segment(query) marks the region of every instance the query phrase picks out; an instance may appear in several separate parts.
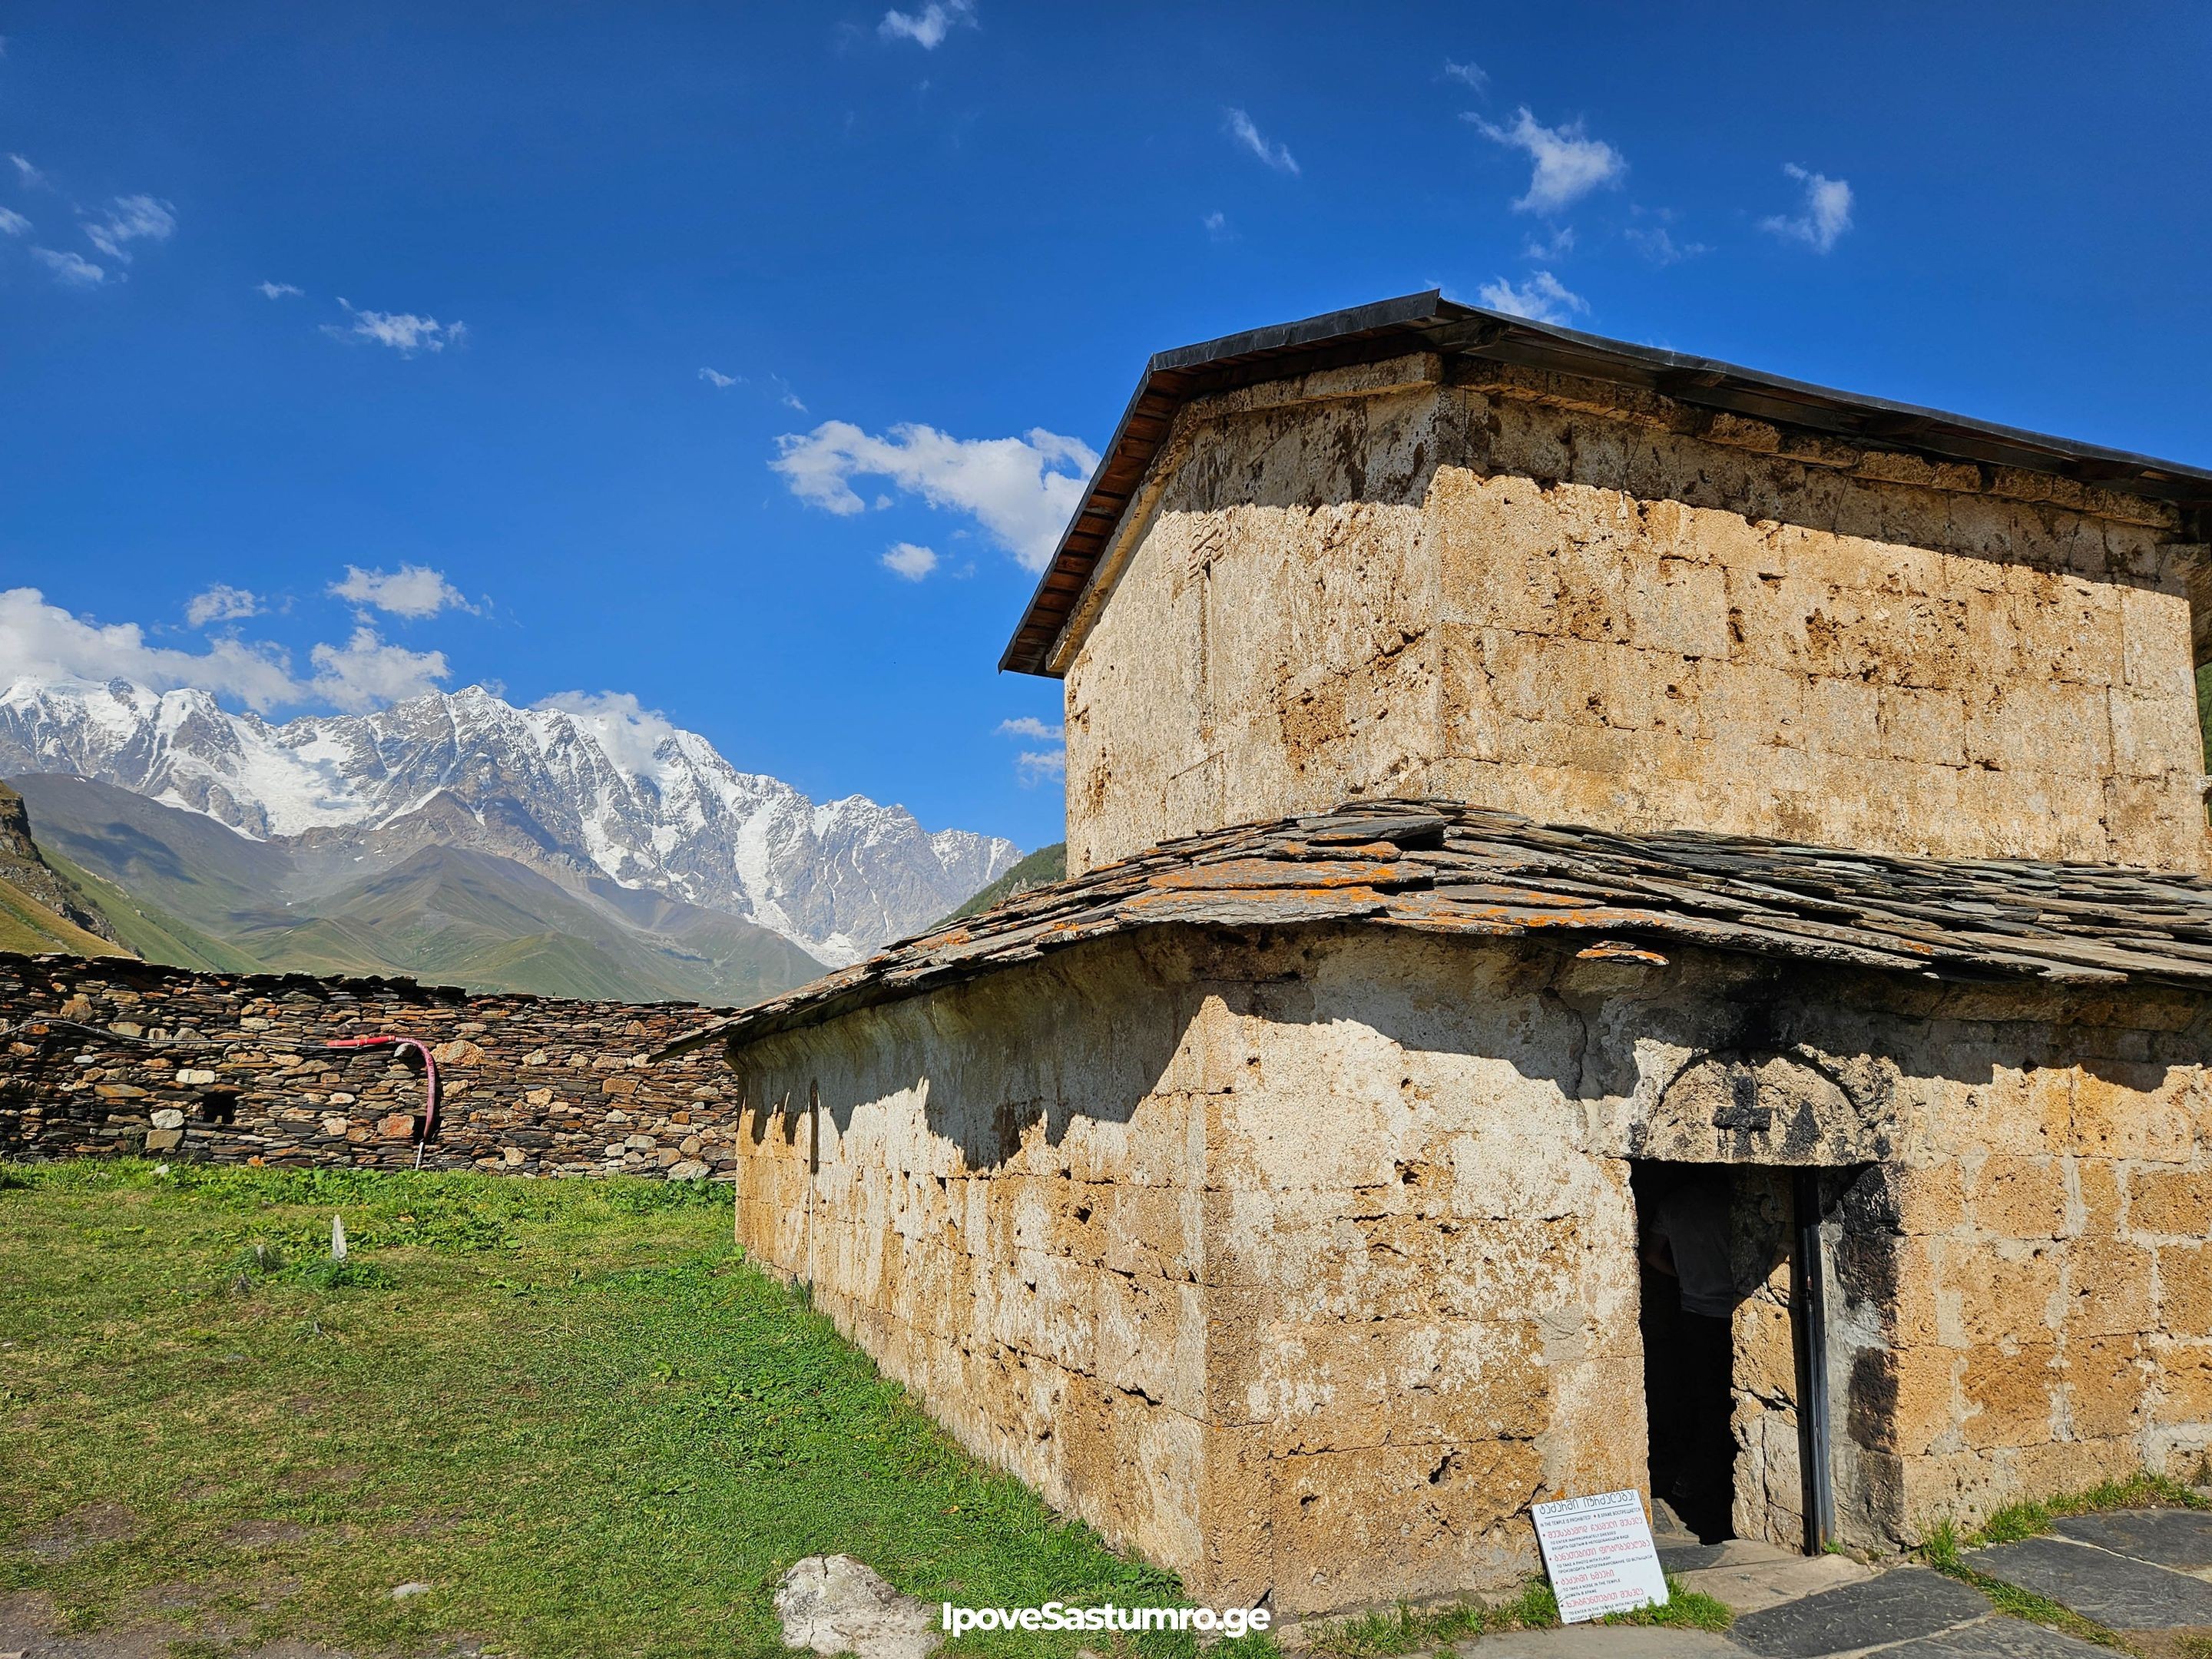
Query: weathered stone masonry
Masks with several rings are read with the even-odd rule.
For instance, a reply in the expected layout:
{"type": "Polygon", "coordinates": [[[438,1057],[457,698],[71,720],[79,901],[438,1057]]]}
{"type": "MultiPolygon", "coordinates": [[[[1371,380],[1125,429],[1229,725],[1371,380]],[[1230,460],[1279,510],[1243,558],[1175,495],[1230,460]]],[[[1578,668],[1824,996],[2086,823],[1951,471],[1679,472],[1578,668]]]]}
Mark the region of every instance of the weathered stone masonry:
{"type": "Polygon", "coordinates": [[[440,1127],[422,1155],[422,1167],[555,1176],[613,1174],[727,1179],[737,1162],[727,1076],[705,1058],[643,1066],[643,1053],[706,1022],[709,1011],[681,1003],[639,1006],[510,994],[481,995],[402,980],[203,975],[121,959],[0,954],[0,1159],[28,1160],[135,1153],[275,1166],[411,1168],[424,1091],[421,1073],[389,1049],[329,1050],[331,1038],[385,1034],[413,1037],[432,1047],[441,1077],[440,1127]],[[181,1113],[179,1127],[156,1127],[155,1112],[181,1113]]]}
{"type": "MultiPolygon", "coordinates": [[[[1388,858],[1320,854],[1329,823],[1240,831],[1050,890],[727,1022],[742,1115],[737,1232],[755,1260],[812,1285],[817,1304],[969,1445],[1206,1595],[1311,1612],[1512,1583],[1535,1567],[1529,1501],[1640,1483],[1645,1460],[1632,1161],[1728,1164],[1766,1222],[1740,1237],[1734,1365],[1736,1533],[1793,1545],[1802,1540],[1800,1400],[1784,1232],[1793,1172],[1812,1171],[1822,1223],[1835,1537],[1879,1552],[2019,1499],[2151,1469],[2188,1478],[2212,1447],[2212,995],[2063,965],[2064,953],[2155,950],[2107,899],[2106,929],[1973,935],[1972,950],[2014,952],[2013,976],[1939,978],[1820,959],[1877,943],[1911,951],[1925,896],[1889,886],[1890,932],[1874,931],[1875,886],[1818,885],[1814,849],[1649,844],[1461,817],[1496,838],[1388,858]],[[1735,865],[1743,896],[1795,883],[1806,908],[1751,910],[1729,929],[1716,870],[1735,865]],[[1700,937],[1794,951],[1780,959],[1687,943],[1700,937]],[[1519,857],[1522,884],[1479,880],[1519,857]]],[[[1983,900],[1960,883],[1953,914],[1970,929],[1983,900]]],[[[2078,877],[2118,897],[2124,872],[2078,877]]]]}
{"type": "Polygon", "coordinates": [[[1421,356],[1220,392],[1183,406],[1121,533],[1127,546],[1066,665],[1070,870],[1079,871],[1181,834],[1367,795],[1449,796],[1554,821],[1637,830],[1680,824],[1921,855],[2106,860],[2174,871],[2206,868],[2189,586],[2207,551],[2173,506],[2047,476],[1872,450],[1571,377],[1421,356]]]}

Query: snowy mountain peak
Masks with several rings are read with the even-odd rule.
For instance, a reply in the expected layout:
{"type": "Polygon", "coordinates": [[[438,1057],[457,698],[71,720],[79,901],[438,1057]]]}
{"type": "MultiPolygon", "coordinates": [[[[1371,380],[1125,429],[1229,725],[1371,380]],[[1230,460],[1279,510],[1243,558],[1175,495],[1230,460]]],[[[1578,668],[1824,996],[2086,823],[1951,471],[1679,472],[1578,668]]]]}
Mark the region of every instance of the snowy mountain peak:
{"type": "Polygon", "coordinates": [[[678,728],[628,696],[569,694],[520,709],[479,686],[414,698],[368,714],[301,717],[282,724],[227,712],[198,690],[155,692],[129,681],[17,680],[0,692],[0,773],[70,772],[204,814],[254,840],[307,840],[395,860],[429,844],[463,845],[520,860],[575,883],[601,878],[745,918],[787,935],[830,963],[849,961],[941,915],[1017,861],[1012,842],[957,830],[926,832],[906,809],[855,796],[818,805],[775,778],[738,771],[701,735],[678,728]],[[442,798],[463,811],[433,809],[442,798]]]}

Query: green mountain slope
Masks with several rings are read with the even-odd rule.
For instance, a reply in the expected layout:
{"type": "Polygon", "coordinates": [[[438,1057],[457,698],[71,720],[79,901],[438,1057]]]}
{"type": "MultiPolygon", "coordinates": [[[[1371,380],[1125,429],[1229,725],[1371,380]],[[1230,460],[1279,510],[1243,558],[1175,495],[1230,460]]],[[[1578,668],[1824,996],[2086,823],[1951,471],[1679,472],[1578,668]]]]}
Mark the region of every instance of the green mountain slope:
{"type": "Polygon", "coordinates": [[[1061,842],[1032,852],[936,924],[939,928],[957,919],[975,915],[1021,892],[1066,878],[1066,845],[1061,842]]]}
{"type": "Polygon", "coordinates": [[[42,947],[18,944],[6,948],[76,949],[75,937],[81,933],[98,939],[102,948],[93,954],[110,954],[117,936],[115,928],[94,902],[53,867],[34,837],[27,805],[19,793],[0,782],[0,881],[9,888],[10,935],[47,939],[42,947]],[[54,923],[62,924],[62,932],[54,932],[54,923]]]}
{"type": "Polygon", "coordinates": [[[76,889],[100,908],[123,945],[149,962],[204,971],[241,973],[263,970],[264,965],[244,952],[216,939],[105,878],[87,871],[51,849],[46,854],[48,863],[76,889]]]}
{"type": "Polygon", "coordinates": [[[732,917],[697,924],[680,939],[641,933],[546,878],[511,861],[459,849],[429,848],[330,896],[234,917],[231,935],[240,946],[275,967],[306,972],[361,971],[365,967],[464,985],[498,986],[560,995],[634,1000],[694,1000],[728,1005],[757,1000],[820,975],[823,965],[782,937],[732,917]]]}
{"type": "Polygon", "coordinates": [[[9,779],[29,805],[43,846],[173,917],[220,937],[229,915],[282,901],[294,861],[280,848],[250,840],[199,814],[155,802],[109,786],[63,775],[40,774],[9,779]]]}
{"type": "Polygon", "coordinates": [[[71,879],[95,896],[128,943],[151,959],[192,968],[335,974],[396,974],[464,987],[623,1000],[683,1000],[737,1006],[818,977],[824,965],[787,939],[740,919],[668,898],[589,882],[580,892],[511,860],[453,848],[427,848],[386,868],[363,870],[278,843],[254,842],[202,816],[84,780],[44,774],[16,781],[71,879]]]}
{"type": "Polygon", "coordinates": [[[0,877],[0,951],[89,956],[120,956],[129,954],[118,944],[93,933],[35,901],[11,881],[0,877]]]}

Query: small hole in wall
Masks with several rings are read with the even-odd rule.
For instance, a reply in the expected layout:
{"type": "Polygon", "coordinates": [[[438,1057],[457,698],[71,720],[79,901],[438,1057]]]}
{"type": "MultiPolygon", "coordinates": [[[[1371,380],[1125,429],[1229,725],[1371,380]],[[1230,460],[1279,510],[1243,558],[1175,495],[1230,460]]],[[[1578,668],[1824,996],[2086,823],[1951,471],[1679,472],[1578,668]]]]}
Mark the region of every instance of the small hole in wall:
{"type": "Polygon", "coordinates": [[[1318,1494],[1309,1493],[1301,1496],[1298,1500],[1298,1504],[1301,1510],[1309,1510],[1318,1503],[1318,1494]]]}
{"type": "Polygon", "coordinates": [[[204,1092],[198,1103],[197,1115],[203,1121],[229,1125],[234,1121],[240,1091],[235,1088],[218,1087],[204,1092]]]}
{"type": "Polygon", "coordinates": [[[1079,1206],[1074,1212],[1074,1218],[1078,1224],[1087,1223],[1093,1212],[1089,1206],[1079,1206]]]}

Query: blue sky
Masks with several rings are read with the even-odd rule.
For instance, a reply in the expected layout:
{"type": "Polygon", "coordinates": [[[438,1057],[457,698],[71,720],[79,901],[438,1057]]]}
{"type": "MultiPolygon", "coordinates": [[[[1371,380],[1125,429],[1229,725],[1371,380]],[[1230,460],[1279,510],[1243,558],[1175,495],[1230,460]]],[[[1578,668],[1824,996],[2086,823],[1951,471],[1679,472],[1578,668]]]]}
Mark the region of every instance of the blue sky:
{"type": "Polygon", "coordinates": [[[1051,738],[1058,684],[994,672],[1054,526],[1152,349],[1434,285],[1604,333],[2201,464],[2211,461],[2212,172],[2200,109],[2212,14],[2200,7],[1968,8],[1220,6],[574,4],[127,5],[1,3],[0,164],[0,672],[71,671],[202,684],[278,716],[483,681],[517,702],[608,693],[705,733],[734,762],[825,797],[858,792],[1033,847],[1060,833],[1051,738]]]}

